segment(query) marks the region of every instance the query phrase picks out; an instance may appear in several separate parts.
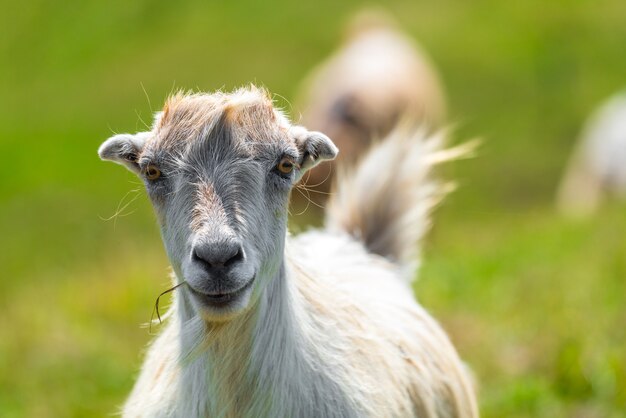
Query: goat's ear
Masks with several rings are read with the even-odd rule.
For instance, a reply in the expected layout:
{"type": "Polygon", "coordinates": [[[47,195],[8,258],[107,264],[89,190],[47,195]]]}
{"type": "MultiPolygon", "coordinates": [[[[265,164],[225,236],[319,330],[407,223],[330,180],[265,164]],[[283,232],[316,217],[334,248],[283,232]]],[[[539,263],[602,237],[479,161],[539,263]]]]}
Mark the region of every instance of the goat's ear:
{"type": "Polygon", "coordinates": [[[313,167],[322,161],[335,159],[339,151],[330,138],[320,132],[308,131],[305,128],[297,126],[292,128],[292,132],[301,155],[300,165],[301,173],[313,167]]]}
{"type": "Polygon", "coordinates": [[[130,170],[136,173],[139,172],[138,158],[144,146],[147,133],[139,133],[134,135],[130,134],[118,134],[106,140],[100,147],[98,151],[99,157],[103,160],[112,161],[125,166],[130,170]]]}

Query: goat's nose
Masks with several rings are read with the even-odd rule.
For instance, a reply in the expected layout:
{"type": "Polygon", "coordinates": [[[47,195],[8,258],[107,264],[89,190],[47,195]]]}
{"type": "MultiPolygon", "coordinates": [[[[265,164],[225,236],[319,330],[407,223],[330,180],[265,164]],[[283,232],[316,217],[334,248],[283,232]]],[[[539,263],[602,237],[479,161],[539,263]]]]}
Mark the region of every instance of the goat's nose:
{"type": "Polygon", "coordinates": [[[244,259],[244,252],[241,244],[235,241],[225,241],[227,242],[213,243],[205,243],[194,245],[192,252],[192,256],[193,260],[203,265],[206,270],[227,269],[232,267],[244,259]]]}

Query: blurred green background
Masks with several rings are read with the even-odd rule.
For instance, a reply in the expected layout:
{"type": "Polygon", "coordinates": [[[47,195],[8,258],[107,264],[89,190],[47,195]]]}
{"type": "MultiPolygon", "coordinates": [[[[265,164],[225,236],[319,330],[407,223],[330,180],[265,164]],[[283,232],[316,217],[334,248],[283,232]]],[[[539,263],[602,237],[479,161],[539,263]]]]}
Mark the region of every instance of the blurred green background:
{"type": "MultiPolygon", "coordinates": [[[[289,110],[303,76],[338,45],[345,21],[363,5],[355,1],[320,0],[313,2],[198,1],[2,2],[0,20],[0,404],[1,417],[94,417],[116,412],[131,388],[150,334],[139,326],[149,321],[155,297],[168,286],[168,266],[149,204],[140,184],[129,172],[97,160],[96,147],[114,132],[140,131],[172,90],[180,88],[207,90],[256,82],[285,97],[280,102],[289,110]],[[131,200],[117,217],[110,217],[131,200]]],[[[438,210],[434,229],[425,243],[424,264],[416,290],[421,303],[440,320],[479,380],[481,409],[484,417],[626,417],[626,213],[624,204],[610,203],[593,219],[575,222],[560,218],[553,209],[553,196],[560,176],[585,117],[600,102],[626,84],[626,2],[620,0],[436,1],[392,1],[385,4],[404,28],[429,51],[446,85],[456,142],[477,136],[484,138],[478,157],[449,166],[446,175],[459,181],[460,187],[438,210]]],[[[293,220],[302,226],[311,214],[293,220]]]]}

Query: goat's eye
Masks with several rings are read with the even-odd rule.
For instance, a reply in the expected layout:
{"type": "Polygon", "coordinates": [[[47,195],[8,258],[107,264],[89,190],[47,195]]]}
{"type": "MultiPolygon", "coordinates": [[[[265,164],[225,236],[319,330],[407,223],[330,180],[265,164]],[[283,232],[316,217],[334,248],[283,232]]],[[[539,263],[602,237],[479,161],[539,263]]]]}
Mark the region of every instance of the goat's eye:
{"type": "Polygon", "coordinates": [[[151,164],[146,167],[145,174],[147,179],[152,181],[157,179],[161,176],[161,172],[156,166],[151,164]]]}
{"type": "Polygon", "coordinates": [[[286,157],[285,157],[280,160],[280,161],[276,167],[276,168],[279,172],[280,173],[286,175],[290,174],[293,170],[295,166],[295,165],[292,160],[286,157]]]}

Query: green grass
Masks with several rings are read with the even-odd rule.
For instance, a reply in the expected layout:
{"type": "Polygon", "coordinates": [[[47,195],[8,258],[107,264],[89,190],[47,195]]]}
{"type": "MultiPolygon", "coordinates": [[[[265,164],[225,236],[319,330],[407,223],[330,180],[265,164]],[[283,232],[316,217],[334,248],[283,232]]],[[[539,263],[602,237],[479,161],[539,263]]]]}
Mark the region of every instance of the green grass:
{"type": "MultiPolygon", "coordinates": [[[[112,132],[139,131],[173,88],[226,89],[250,82],[262,83],[288,100],[280,100],[289,111],[303,75],[335,47],[346,18],[359,7],[359,2],[199,2],[57,2],[32,0],[28,4],[2,3],[0,49],[0,281],[0,416],[5,417],[103,416],[115,411],[131,388],[149,334],[141,325],[149,320],[154,299],[168,284],[167,262],[147,199],[141,191],[121,216],[108,220],[126,194],[141,187],[129,172],[98,161],[95,150],[112,132]]],[[[576,223],[562,219],[553,210],[553,194],[584,117],[602,100],[625,85],[626,4],[622,0],[527,2],[462,1],[414,2],[394,0],[387,6],[432,55],[446,84],[457,141],[478,136],[484,140],[478,158],[453,164],[444,174],[459,181],[460,189],[442,206],[425,245],[423,270],[415,289],[421,302],[442,322],[479,381],[482,414],[486,417],[626,417],[626,210],[617,202],[606,207],[593,219],[576,223]]],[[[309,214],[294,220],[301,225],[311,218],[309,214]]]]}
{"type": "Polygon", "coordinates": [[[601,219],[573,224],[544,211],[504,214],[486,214],[473,222],[441,221],[428,251],[421,279],[416,286],[419,299],[444,323],[474,369],[481,384],[483,410],[486,416],[579,416],[590,417],[621,416],[626,400],[626,370],[624,366],[624,345],[626,341],[624,298],[626,294],[626,244],[620,232],[626,228],[626,214],[623,207],[607,208],[601,219]]]}

